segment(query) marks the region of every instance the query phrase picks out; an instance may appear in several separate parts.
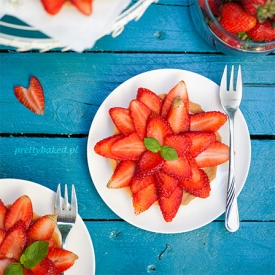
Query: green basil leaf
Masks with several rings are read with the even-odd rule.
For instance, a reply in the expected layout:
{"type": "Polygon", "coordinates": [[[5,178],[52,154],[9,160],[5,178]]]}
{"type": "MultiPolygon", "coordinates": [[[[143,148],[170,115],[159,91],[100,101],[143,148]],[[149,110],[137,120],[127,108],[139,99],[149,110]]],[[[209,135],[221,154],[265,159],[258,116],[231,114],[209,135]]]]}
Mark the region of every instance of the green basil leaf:
{"type": "Polygon", "coordinates": [[[162,157],[166,160],[174,160],[178,159],[178,157],[177,153],[175,149],[169,146],[166,145],[162,147],[160,152],[162,157]]]}
{"type": "Polygon", "coordinates": [[[20,258],[20,262],[25,268],[29,269],[33,267],[42,261],[46,256],[48,252],[48,249],[49,243],[45,241],[37,241],[32,244],[33,245],[28,246],[21,256],[20,258]]]}
{"type": "Polygon", "coordinates": [[[144,144],[147,150],[148,150],[155,153],[159,152],[161,150],[161,146],[158,141],[154,138],[144,138],[144,144]]]}
{"type": "Polygon", "coordinates": [[[4,272],[4,275],[23,275],[23,269],[20,263],[16,262],[14,263],[12,263],[8,265],[4,272]]]}

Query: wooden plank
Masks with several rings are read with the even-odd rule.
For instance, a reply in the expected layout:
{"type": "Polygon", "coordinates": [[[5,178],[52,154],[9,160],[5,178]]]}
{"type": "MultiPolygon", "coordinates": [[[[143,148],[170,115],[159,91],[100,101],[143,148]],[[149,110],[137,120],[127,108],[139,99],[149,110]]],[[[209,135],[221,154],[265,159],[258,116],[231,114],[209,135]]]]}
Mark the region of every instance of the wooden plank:
{"type": "MultiPolygon", "coordinates": [[[[87,138],[14,138],[12,137],[6,138],[1,137],[0,141],[1,155],[0,178],[16,178],[28,180],[42,184],[55,191],[58,183],[75,183],[79,199],[79,210],[82,217],[86,219],[117,219],[118,217],[110,210],[99,196],[93,184],[88,170],[86,149],[87,143],[87,138]],[[35,148],[41,151],[36,154],[35,148]],[[56,151],[60,148],[59,152],[56,151]]],[[[264,221],[275,220],[275,207],[274,203],[275,191],[274,186],[275,170],[270,168],[267,173],[267,167],[274,167],[275,163],[275,140],[252,140],[252,154],[250,171],[246,182],[244,188],[239,197],[240,216],[241,220],[257,220],[264,221]]],[[[120,190],[114,190],[114,192],[120,192],[120,190]]],[[[224,220],[223,216],[219,219],[224,220]]]]}
{"type": "Polygon", "coordinates": [[[275,270],[274,264],[275,260],[275,255],[274,251],[275,243],[274,233],[275,227],[274,223],[242,222],[239,230],[235,233],[231,233],[226,230],[222,222],[214,222],[200,229],[190,232],[182,234],[172,234],[168,235],[151,233],[136,228],[124,222],[86,222],[86,224],[91,236],[95,250],[96,264],[96,274],[104,275],[121,274],[119,275],[154,274],[167,274],[180,275],[184,274],[201,275],[223,274],[227,275],[232,274],[236,275],[251,274],[274,274],[275,270]]]}
{"type": "Polygon", "coordinates": [[[188,70],[202,75],[219,84],[225,64],[241,64],[243,69],[244,93],[244,98],[241,106],[248,124],[251,134],[274,134],[275,130],[273,109],[275,98],[274,66],[275,56],[263,57],[256,60],[242,60],[232,57],[207,55],[157,54],[115,54],[89,53],[85,54],[65,53],[49,53],[45,54],[33,53],[18,54],[14,53],[4,54],[0,54],[1,62],[1,69],[0,80],[0,92],[1,96],[0,107],[1,124],[0,129],[2,133],[30,133],[87,134],[92,120],[98,108],[108,94],[123,82],[140,73],[161,68],[172,68],[188,70]],[[19,103],[13,93],[13,87],[17,85],[28,86],[31,74],[39,78],[44,89],[46,103],[44,116],[36,116],[19,103]]]}

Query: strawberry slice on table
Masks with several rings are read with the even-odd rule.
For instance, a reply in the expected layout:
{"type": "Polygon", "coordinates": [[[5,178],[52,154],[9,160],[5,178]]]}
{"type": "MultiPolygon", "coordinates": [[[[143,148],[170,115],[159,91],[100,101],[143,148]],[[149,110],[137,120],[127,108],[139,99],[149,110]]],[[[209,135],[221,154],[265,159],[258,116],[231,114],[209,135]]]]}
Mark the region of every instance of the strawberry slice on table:
{"type": "Polygon", "coordinates": [[[150,208],[151,205],[156,201],[157,201],[157,191],[155,183],[153,183],[139,191],[139,192],[133,194],[133,197],[132,201],[134,209],[134,213],[137,215],[145,211],[150,208]]]}
{"type": "Polygon", "coordinates": [[[227,121],[227,117],[224,113],[217,111],[208,111],[210,112],[206,112],[194,114],[190,115],[190,131],[208,131],[215,132],[219,130],[225,123],[227,121]]]}
{"type": "Polygon", "coordinates": [[[78,256],[77,255],[70,251],[58,248],[53,248],[55,249],[50,249],[48,253],[47,258],[51,260],[54,264],[55,265],[57,274],[58,274],[65,271],[71,267],[75,262],[78,258],[78,256]]]}
{"type": "Polygon", "coordinates": [[[54,231],[56,225],[57,215],[52,214],[48,214],[41,217],[36,221],[29,227],[27,235],[29,239],[36,240],[46,240],[50,239],[54,231]]]}
{"type": "Polygon", "coordinates": [[[28,228],[32,220],[33,216],[33,209],[31,200],[27,195],[23,195],[18,198],[11,206],[7,212],[4,225],[6,230],[9,230],[17,221],[21,220],[25,223],[26,227],[27,228],[28,228]]]}
{"type": "Polygon", "coordinates": [[[132,178],[134,174],[136,165],[134,161],[126,160],[125,161],[121,161],[117,166],[112,176],[107,185],[108,188],[112,188],[116,189],[117,188],[121,188],[129,186],[131,182],[132,178]]]}
{"type": "Polygon", "coordinates": [[[32,274],[37,275],[57,275],[60,273],[56,271],[58,270],[57,269],[55,265],[50,259],[46,257],[39,263],[33,267],[31,269],[32,274]]]}
{"type": "Polygon", "coordinates": [[[212,132],[188,132],[184,133],[184,136],[189,137],[191,141],[191,145],[188,150],[188,152],[192,157],[196,157],[198,155],[203,151],[208,148],[208,146],[212,143],[216,141],[216,135],[212,132]]]}
{"type": "Polygon", "coordinates": [[[118,159],[117,156],[114,155],[111,150],[112,146],[119,140],[125,136],[123,135],[115,135],[103,139],[96,143],[96,144],[94,147],[94,151],[98,154],[106,158],[114,159],[118,159]]]}
{"type": "Polygon", "coordinates": [[[131,117],[130,114],[130,110],[125,108],[119,107],[114,107],[109,110],[109,113],[112,120],[119,131],[125,135],[128,135],[134,132],[135,131],[135,127],[131,117]]]}
{"type": "Polygon", "coordinates": [[[86,15],[91,15],[92,11],[92,0],[70,0],[76,7],[79,11],[86,15]]]}
{"type": "Polygon", "coordinates": [[[145,88],[139,88],[137,92],[137,94],[136,98],[147,106],[148,106],[151,111],[157,114],[160,114],[162,106],[162,100],[160,97],[150,90],[145,88]]]}
{"type": "Polygon", "coordinates": [[[160,171],[158,171],[158,172],[154,174],[155,181],[157,185],[158,195],[158,196],[163,197],[170,197],[172,193],[175,189],[178,183],[178,180],[160,171]]]}
{"type": "Polygon", "coordinates": [[[54,15],[58,13],[62,7],[63,5],[66,1],[67,0],[41,0],[42,4],[43,4],[44,8],[47,12],[48,13],[52,15],[54,15]]]}
{"type": "Polygon", "coordinates": [[[136,177],[141,178],[146,177],[152,175],[158,171],[160,170],[164,163],[165,162],[160,153],[156,153],[146,150],[140,157],[138,161],[137,160],[136,177]]]}
{"type": "Polygon", "coordinates": [[[4,222],[6,216],[7,210],[7,209],[2,200],[0,198],[0,229],[4,229],[3,230],[5,229],[4,222]]]}
{"type": "Polygon", "coordinates": [[[221,164],[229,160],[229,148],[227,145],[217,141],[211,143],[208,148],[198,155],[195,159],[199,168],[203,168],[207,167],[216,166],[221,164]]]}
{"type": "Polygon", "coordinates": [[[188,108],[181,97],[177,96],[173,101],[170,109],[168,113],[167,120],[171,127],[174,133],[177,134],[181,132],[189,131],[190,125],[190,118],[188,108]]]}
{"type": "Polygon", "coordinates": [[[162,118],[161,116],[156,115],[148,118],[147,129],[146,136],[148,137],[155,138],[159,143],[162,147],[164,144],[164,138],[168,135],[174,134],[170,126],[167,121],[162,118]]]}
{"type": "Polygon", "coordinates": [[[25,224],[22,220],[19,220],[19,221],[15,223],[13,227],[9,229],[3,241],[2,242],[0,249],[0,259],[3,258],[12,258],[18,261],[22,253],[26,243],[27,239],[26,225],[25,224]]]}
{"type": "Polygon", "coordinates": [[[126,160],[137,160],[140,156],[146,149],[143,142],[139,137],[137,133],[138,132],[134,132],[128,136],[126,136],[117,141],[111,148],[111,152],[119,159],[126,160]]]}
{"type": "Polygon", "coordinates": [[[187,89],[185,82],[182,80],[174,87],[172,88],[166,96],[163,102],[161,113],[161,116],[165,118],[166,118],[168,114],[172,104],[175,98],[178,97],[182,98],[183,101],[185,106],[186,106],[187,110],[189,110],[189,100],[188,96],[187,89]]]}
{"type": "Polygon", "coordinates": [[[130,188],[132,193],[136,193],[143,189],[152,184],[154,184],[154,177],[150,175],[151,176],[143,177],[145,178],[140,178],[135,176],[133,177],[131,182],[130,184],[130,188]]]}
{"type": "Polygon", "coordinates": [[[181,204],[182,197],[184,192],[182,188],[178,186],[177,186],[173,192],[172,193],[170,197],[159,197],[158,199],[161,211],[165,221],[167,222],[171,222],[174,218],[176,215],[181,204]]]}
{"type": "Polygon", "coordinates": [[[199,179],[195,181],[193,180],[183,180],[179,181],[179,185],[187,192],[193,195],[194,196],[202,198],[206,198],[210,195],[210,191],[211,189],[209,180],[207,174],[201,169],[199,169],[199,179]]]}
{"type": "Polygon", "coordinates": [[[164,173],[168,174],[168,175],[177,179],[189,179],[192,174],[190,165],[185,155],[184,155],[175,160],[166,160],[161,168],[164,173]]]}
{"type": "Polygon", "coordinates": [[[39,81],[36,77],[32,76],[30,79],[30,84],[28,88],[27,89],[21,86],[15,86],[14,89],[14,93],[16,97],[19,101],[21,103],[30,110],[36,114],[40,115],[38,114],[44,115],[44,104],[45,102],[43,89],[39,81]]]}
{"type": "Polygon", "coordinates": [[[134,125],[136,131],[138,135],[142,140],[145,138],[146,134],[146,130],[147,120],[151,112],[150,108],[145,105],[145,104],[138,100],[132,100],[130,103],[130,114],[132,118],[134,125]]]}
{"type": "Polygon", "coordinates": [[[178,156],[186,155],[185,154],[188,149],[189,151],[192,144],[192,143],[191,139],[187,136],[183,135],[169,135],[164,138],[164,144],[169,146],[173,148],[177,151],[178,156]]]}

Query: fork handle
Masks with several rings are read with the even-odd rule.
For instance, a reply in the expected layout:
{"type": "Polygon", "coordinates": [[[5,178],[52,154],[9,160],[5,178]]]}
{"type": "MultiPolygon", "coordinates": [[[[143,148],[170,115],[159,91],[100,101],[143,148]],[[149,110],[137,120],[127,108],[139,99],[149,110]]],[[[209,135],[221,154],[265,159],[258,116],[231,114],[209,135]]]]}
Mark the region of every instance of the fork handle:
{"type": "Polygon", "coordinates": [[[225,218],[225,225],[228,231],[232,232],[236,232],[239,228],[239,217],[237,201],[235,182],[235,169],[234,148],[234,117],[235,113],[233,113],[232,116],[229,116],[230,138],[230,142],[229,140],[230,146],[229,168],[228,182],[227,191],[226,205],[225,218]]]}

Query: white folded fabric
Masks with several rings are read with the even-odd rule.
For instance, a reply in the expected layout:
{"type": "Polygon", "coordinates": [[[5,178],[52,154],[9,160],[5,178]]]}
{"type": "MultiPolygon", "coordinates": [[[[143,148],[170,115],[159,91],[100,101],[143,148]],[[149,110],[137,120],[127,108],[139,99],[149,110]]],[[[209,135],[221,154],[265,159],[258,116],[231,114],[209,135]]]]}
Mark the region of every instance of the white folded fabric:
{"type": "Polygon", "coordinates": [[[83,50],[92,48],[95,43],[114,23],[118,15],[130,4],[131,0],[94,0],[92,4],[93,10],[92,14],[89,17],[83,14],[73,5],[64,4],[61,10],[54,16],[47,13],[44,8],[40,0],[0,0],[0,18],[5,15],[11,15],[36,28],[48,36],[52,38],[56,39],[73,50],[81,53],[83,50]]]}

